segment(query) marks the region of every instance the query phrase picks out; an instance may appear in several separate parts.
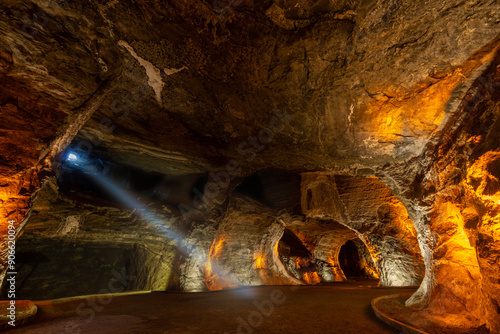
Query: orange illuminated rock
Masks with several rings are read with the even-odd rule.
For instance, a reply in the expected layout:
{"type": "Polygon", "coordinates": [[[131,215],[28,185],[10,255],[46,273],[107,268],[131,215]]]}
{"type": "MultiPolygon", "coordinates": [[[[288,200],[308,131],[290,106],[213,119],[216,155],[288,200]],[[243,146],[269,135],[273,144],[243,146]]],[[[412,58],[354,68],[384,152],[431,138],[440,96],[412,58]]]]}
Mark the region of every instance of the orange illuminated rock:
{"type": "MultiPolygon", "coordinates": [[[[302,188],[302,209],[307,216],[324,219],[331,219],[350,229],[351,234],[363,241],[370,254],[368,262],[375,261],[377,270],[370,269],[372,277],[380,276],[381,284],[385,286],[414,286],[420,283],[422,276],[422,265],[417,244],[416,232],[404,206],[394,195],[391,190],[375,177],[361,178],[336,175],[330,172],[303,173],[302,188]]],[[[348,240],[347,238],[338,247],[348,240]]],[[[307,235],[307,231],[301,233],[307,235]]],[[[337,276],[337,280],[342,278],[337,276]]]]}
{"type": "Polygon", "coordinates": [[[483,302],[482,309],[484,313],[484,317],[489,320],[494,328],[500,328],[500,319],[497,312],[500,301],[500,282],[497,280],[500,275],[500,266],[498,266],[500,259],[500,153],[498,149],[495,151],[490,151],[481,156],[477,161],[472,164],[468,170],[467,177],[464,184],[470,207],[467,211],[466,217],[472,217],[473,224],[469,224],[469,228],[473,228],[477,229],[476,244],[477,257],[479,266],[479,270],[482,277],[483,302]],[[472,216],[469,212],[473,212],[472,216]]]}
{"type": "Polygon", "coordinates": [[[500,87],[499,56],[484,52],[483,73],[467,82],[470,89],[463,92],[463,101],[457,105],[457,111],[444,127],[441,135],[437,136],[422,156],[421,162],[424,167],[412,182],[411,189],[406,194],[417,197],[405,202],[411,213],[419,238],[419,243],[426,267],[426,276],[418,291],[405,304],[413,309],[420,323],[424,321],[452,327],[488,327],[493,334],[500,330],[498,311],[498,267],[495,263],[498,259],[498,232],[499,166],[498,138],[500,109],[496,99],[490,101],[490,96],[498,95],[500,87]]]}
{"type": "Polygon", "coordinates": [[[300,284],[299,280],[290,275],[279,258],[277,245],[283,233],[284,228],[272,211],[245,197],[236,196],[231,199],[227,214],[219,225],[212,244],[205,269],[205,284],[209,290],[219,290],[238,286],[259,285],[300,284]]]}

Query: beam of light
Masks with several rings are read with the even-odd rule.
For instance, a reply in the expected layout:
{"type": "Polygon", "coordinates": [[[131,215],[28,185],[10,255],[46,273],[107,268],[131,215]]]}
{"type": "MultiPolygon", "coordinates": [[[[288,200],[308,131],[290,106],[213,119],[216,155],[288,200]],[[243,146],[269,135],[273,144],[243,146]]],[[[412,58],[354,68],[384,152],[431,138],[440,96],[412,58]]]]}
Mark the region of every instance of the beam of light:
{"type": "Polygon", "coordinates": [[[175,231],[167,225],[165,223],[162,219],[158,217],[152,212],[145,207],[136,199],[124,189],[123,189],[105,176],[98,173],[90,173],[89,175],[93,177],[106,191],[116,199],[126,205],[130,210],[134,210],[141,218],[145,220],[160,232],[181,247],[186,251],[190,250],[193,246],[187,242],[175,231]]]}
{"type": "MultiPolygon", "coordinates": [[[[108,177],[97,171],[96,166],[90,165],[79,166],[87,175],[91,177],[106,191],[117,200],[125,204],[130,210],[134,210],[142,218],[155,228],[162,234],[172,241],[183,251],[194,259],[199,267],[204,268],[205,266],[203,256],[201,256],[204,252],[184,238],[173,229],[168,226],[163,219],[157,216],[147,208],[127,191],[119,186],[108,177]]],[[[212,263],[211,270],[227,282],[230,282],[229,287],[241,285],[241,282],[232,275],[226,270],[212,263]]],[[[209,255],[206,260],[210,261],[209,255]]]]}

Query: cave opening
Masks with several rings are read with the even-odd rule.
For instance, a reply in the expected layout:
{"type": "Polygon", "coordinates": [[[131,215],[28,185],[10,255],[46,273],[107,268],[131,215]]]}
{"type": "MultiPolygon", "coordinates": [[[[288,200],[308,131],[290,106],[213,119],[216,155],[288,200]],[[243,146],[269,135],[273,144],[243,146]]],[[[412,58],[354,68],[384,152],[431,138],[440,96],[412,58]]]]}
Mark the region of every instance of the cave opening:
{"type": "Polygon", "coordinates": [[[234,192],[240,194],[247,196],[269,207],[277,209],[286,209],[293,213],[300,213],[300,195],[301,176],[299,172],[285,170],[274,168],[267,168],[258,171],[244,178],[240,184],[235,188],[234,192]]]}
{"type": "Polygon", "coordinates": [[[202,197],[208,178],[206,174],[171,175],[153,171],[148,171],[131,166],[114,162],[94,154],[86,155],[74,153],[73,149],[69,148],[62,155],[68,157],[61,161],[58,172],[57,184],[62,194],[75,199],[102,205],[109,205],[120,206],[121,204],[113,193],[97,179],[104,178],[110,181],[121,192],[126,191],[135,197],[140,198],[148,202],[154,202],[172,205],[186,204],[190,205],[197,199],[202,197]]]}
{"type": "Polygon", "coordinates": [[[320,282],[320,278],[318,275],[318,267],[317,262],[310,250],[306,247],[302,241],[292,230],[285,228],[282,236],[278,244],[278,251],[279,257],[286,269],[292,276],[309,284],[315,284],[320,282]]]}
{"type": "Polygon", "coordinates": [[[361,261],[362,261],[358,247],[353,240],[349,240],[340,248],[339,255],[339,263],[342,270],[347,279],[367,277],[361,261]]]}

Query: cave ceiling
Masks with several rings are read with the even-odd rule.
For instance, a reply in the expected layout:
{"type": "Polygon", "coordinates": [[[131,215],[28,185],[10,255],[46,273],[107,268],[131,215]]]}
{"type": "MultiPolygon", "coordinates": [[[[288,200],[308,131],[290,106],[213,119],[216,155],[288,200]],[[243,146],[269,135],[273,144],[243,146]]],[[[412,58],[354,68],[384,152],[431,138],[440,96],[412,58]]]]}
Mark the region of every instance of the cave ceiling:
{"type": "Polygon", "coordinates": [[[6,1],[0,5],[0,57],[2,140],[5,173],[12,174],[45,158],[55,159],[68,144],[110,160],[147,170],[173,174],[196,173],[224,168],[228,161],[234,160],[249,171],[267,167],[290,169],[339,168],[348,171],[408,160],[419,155],[447,121],[470,84],[490,62],[498,45],[500,15],[496,1],[260,1],[236,0],[228,4],[222,1],[6,1]]]}

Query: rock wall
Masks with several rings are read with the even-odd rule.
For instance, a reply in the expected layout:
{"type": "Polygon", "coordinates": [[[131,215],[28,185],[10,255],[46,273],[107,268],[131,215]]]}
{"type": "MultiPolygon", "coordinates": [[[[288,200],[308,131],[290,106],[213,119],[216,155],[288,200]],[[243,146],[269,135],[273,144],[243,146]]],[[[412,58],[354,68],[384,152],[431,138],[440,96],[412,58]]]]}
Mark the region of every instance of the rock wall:
{"type": "Polygon", "coordinates": [[[48,147],[51,139],[55,136],[58,128],[64,121],[65,113],[57,109],[47,96],[44,96],[28,86],[26,79],[15,79],[4,76],[6,72],[13,67],[13,59],[10,54],[0,51],[0,74],[2,86],[0,90],[0,218],[0,280],[3,279],[7,248],[7,228],[10,220],[14,220],[14,226],[18,229],[22,224],[29,210],[30,197],[40,185],[40,179],[49,172],[43,169],[38,163],[39,157],[48,147]]]}
{"type": "Polygon", "coordinates": [[[498,120],[500,108],[498,102],[499,91],[498,54],[489,54],[484,57],[490,60],[480,73],[457,93],[460,97],[455,110],[440,136],[436,136],[420,159],[422,168],[416,173],[408,168],[400,168],[404,175],[394,173],[391,181],[401,192],[399,196],[406,205],[415,225],[426,268],[425,278],[419,289],[406,303],[409,307],[422,310],[429,322],[443,325],[472,327],[485,324],[494,332],[499,331],[497,287],[490,278],[495,271],[487,259],[496,258],[497,240],[494,232],[498,229],[496,217],[497,172],[496,167],[499,133],[498,120]]]}
{"type": "MultiPolygon", "coordinates": [[[[334,221],[352,230],[368,248],[385,285],[413,284],[421,279],[416,237],[426,270],[420,289],[407,303],[448,324],[485,324],[499,332],[496,270],[492,263],[497,255],[496,167],[484,161],[494,161],[498,145],[498,55],[500,14],[496,1],[462,0],[341,1],[321,2],[294,1],[234,2],[223,9],[203,1],[135,1],[133,6],[125,2],[6,0],[0,4],[0,80],[0,166],[0,262],[4,265],[6,221],[14,219],[18,230],[28,211],[29,199],[47,173],[55,173],[65,146],[92,152],[120,164],[130,164],[139,169],[179,175],[216,172],[236,166],[234,176],[241,177],[269,167],[312,172],[302,197],[302,212],[311,218],[334,221]],[[407,211],[376,181],[366,177],[376,175],[404,205],[407,211]],[[333,176],[338,173],[365,177],[362,181],[333,176]],[[382,200],[365,198],[372,193],[380,193],[382,200]],[[407,215],[412,219],[416,231],[411,228],[407,215]]],[[[202,289],[202,264],[223,252],[222,233],[216,236],[225,206],[217,203],[206,221],[197,216],[202,225],[185,230],[186,244],[179,247],[194,253],[183,262],[180,284],[192,290],[202,289]]],[[[82,215],[77,209],[44,223],[51,225],[50,233],[27,232],[52,244],[49,234],[62,230],[68,239],[82,215]]],[[[156,251],[129,245],[126,249],[140,258],[155,256],[156,251]]],[[[270,223],[272,234],[265,242],[275,243],[279,230],[270,223]]],[[[278,264],[266,243],[266,263],[278,264]]],[[[320,270],[325,277],[341,277],[325,268],[320,270]]],[[[268,226],[257,222],[255,233],[262,233],[268,226]]],[[[112,214],[126,218],[129,209],[112,214]]],[[[316,241],[320,248],[334,240],[316,241]]],[[[241,278],[257,283],[258,276],[241,278]]],[[[282,198],[275,204],[292,205],[282,198]]],[[[145,277],[141,284],[154,284],[145,277]]]]}
{"type": "Polygon", "coordinates": [[[365,243],[376,263],[380,277],[382,286],[414,286],[420,284],[423,271],[423,265],[417,243],[416,232],[404,206],[394,195],[391,190],[376,178],[372,177],[366,178],[334,175],[330,172],[312,172],[303,174],[302,185],[302,206],[304,214],[310,217],[325,218],[333,219],[352,230],[365,243]]]}
{"type": "Polygon", "coordinates": [[[354,242],[357,248],[358,253],[360,258],[360,266],[363,271],[365,276],[369,278],[376,279],[380,279],[380,274],[376,265],[375,261],[372,256],[370,252],[364,243],[359,239],[355,239],[354,242]]]}
{"type": "Polygon", "coordinates": [[[467,170],[467,177],[463,183],[466,195],[466,206],[461,212],[464,222],[464,227],[469,233],[469,239],[476,250],[479,273],[482,277],[482,291],[485,300],[481,311],[489,321],[492,329],[500,328],[500,280],[500,268],[498,264],[500,260],[500,168],[500,149],[482,154],[467,170]]]}
{"type": "Polygon", "coordinates": [[[292,217],[285,218],[287,228],[294,232],[297,236],[309,250],[311,255],[310,258],[314,265],[310,270],[308,277],[302,278],[307,282],[311,283],[328,282],[341,282],[347,280],[340,266],[338,258],[341,246],[349,240],[356,239],[357,235],[349,229],[331,220],[327,221],[309,218],[297,217],[292,217]]]}
{"type": "Polygon", "coordinates": [[[180,268],[180,289],[183,291],[192,292],[207,291],[207,286],[205,283],[205,268],[209,258],[210,248],[214,240],[217,227],[212,224],[197,224],[189,234],[185,240],[187,252],[184,256],[180,268]]]}
{"type": "MultiPolygon", "coordinates": [[[[67,183],[69,179],[62,180],[64,192],[60,190],[54,178],[48,178],[34,198],[31,213],[18,244],[21,287],[18,293],[27,298],[53,298],[71,295],[105,292],[110,281],[119,273],[131,278],[122,291],[179,289],[190,292],[221,289],[252,285],[311,284],[346,280],[338,259],[341,247],[349,240],[357,239],[362,234],[348,226],[342,225],[331,219],[320,219],[294,215],[284,210],[276,210],[236,192],[231,193],[227,205],[223,198],[225,189],[213,203],[204,220],[175,210],[155,198],[142,195],[142,203],[128,198],[127,191],[110,182],[107,189],[118,193],[118,202],[91,187],[67,183]],[[83,269],[85,283],[81,285],[79,273],[83,269]],[[161,228],[159,224],[168,224],[169,231],[161,228]],[[136,205],[135,211],[125,205],[136,205]]],[[[379,278],[378,268],[372,263],[374,250],[363,252],[364,244],[360,241],[360,263],[369,277],[379,278]]],[[[328,193],[316,194],[327,199],[328,193]]],[[[394,221],[387,221],[387,225],[393,226],[394,221]]],[[[334,182],[324,186],[335,186],[334,182]]]]}
{"type": "MultiPolygon", "coordinates": [[[[125,207],[99,204],[95,199],[92,203],[69,198],[60,194],[54,178],[48,178],[37,193],[28,219],[22,235],[17,242],[16,262],[18,298],[33,299],[46,299],[80,295],[140,290],[162,290],[176,288],[179,280],[179,253],[177,241],[171,240],[143,217],[125,207]]],[[[165,221],[175,225],[175,219],[165,207],[159,214],[165,221]]]]}
{"type": "Polygon", "coordinates": [[[217,290],[229,287],[256,285],[300,284],[300,281],[290,275],[279,258],[278,249],[278,244],[283,234],[284,226],[277,221],[276,213],[247,198],[233,197],[224,218],[218,228],[211,246],[205,274],[207,288],[211,290],[217,290]]]}

